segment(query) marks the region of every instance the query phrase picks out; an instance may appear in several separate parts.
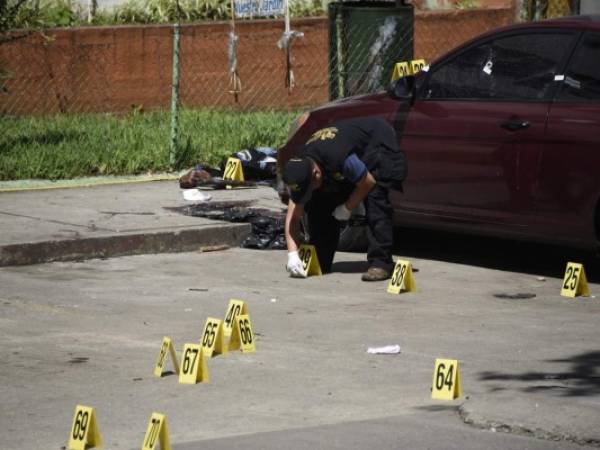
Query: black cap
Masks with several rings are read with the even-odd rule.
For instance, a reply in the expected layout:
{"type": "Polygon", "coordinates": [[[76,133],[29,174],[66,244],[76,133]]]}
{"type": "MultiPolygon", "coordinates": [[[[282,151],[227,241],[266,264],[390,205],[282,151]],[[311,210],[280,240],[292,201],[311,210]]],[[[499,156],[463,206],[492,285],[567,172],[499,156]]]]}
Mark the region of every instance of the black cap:
{"type": "Polygon", "coordinates": [[[312,192],[311,188],[312,172],[312,162],[307,158],[293,158],[285,166],[283,173],[283,179],[289,188],[291,200],[295,203],[300,204],[304,204],[310,199],[312,192]]]}

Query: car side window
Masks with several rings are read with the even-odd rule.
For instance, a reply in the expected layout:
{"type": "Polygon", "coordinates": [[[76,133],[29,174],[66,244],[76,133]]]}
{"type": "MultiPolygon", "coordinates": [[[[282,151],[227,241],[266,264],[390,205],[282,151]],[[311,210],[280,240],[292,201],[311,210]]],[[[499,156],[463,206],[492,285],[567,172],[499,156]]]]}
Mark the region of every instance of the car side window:
{"type": "Polygon", "coordinates": [[[434,69],[422,93],[422,97],[426,99],[511,100],[541,100],[549,98],[554,81],[554,77],[559,66],[573,43],[574,35],[567,33],[529,33],[502,37],[469,49],[434,69]]]}
{"type": "Polygon", "coordinates": [[[600,101],[600,34],[595,33],[591,33],[584,36],[568,66],[561,88],[557,98],[562,101],[600,101]]]}

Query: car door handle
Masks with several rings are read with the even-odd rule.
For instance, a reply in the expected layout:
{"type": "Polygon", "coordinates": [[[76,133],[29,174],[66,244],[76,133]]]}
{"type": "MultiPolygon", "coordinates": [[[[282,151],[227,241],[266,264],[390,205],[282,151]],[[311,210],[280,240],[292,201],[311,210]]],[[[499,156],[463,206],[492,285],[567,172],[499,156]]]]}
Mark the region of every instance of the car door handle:
{"type": "Polygon", "coordinates": [[[510,131],[516,131],[529,128],[531,124],[527,121],[516,121],[510,120],[505,122],[501,123],[501,127],[510,131]]]}

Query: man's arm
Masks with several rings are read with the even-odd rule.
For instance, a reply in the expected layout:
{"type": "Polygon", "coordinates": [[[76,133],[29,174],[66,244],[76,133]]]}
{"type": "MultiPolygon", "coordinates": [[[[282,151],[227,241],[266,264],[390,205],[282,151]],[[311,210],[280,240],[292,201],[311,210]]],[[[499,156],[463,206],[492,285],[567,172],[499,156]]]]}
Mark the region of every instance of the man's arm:
{"type": "Polygon", "coordinates": [[[304,205],[295,203],[290,199],[288,202],[288,207],[285,222],[285,235],[288,252],[294,252],[298,250],[299,244],[298,246],[299,226],[304,214],[304,205]]]}
{"type": "Polygon", "coordinates": [[[345,203],[346,208],[350,211],[356,208],[360,203],[376,185],[376,181],[372,175],[368,170],[363,178],[356,184],[354,189],[348,199],[345,203]]]}

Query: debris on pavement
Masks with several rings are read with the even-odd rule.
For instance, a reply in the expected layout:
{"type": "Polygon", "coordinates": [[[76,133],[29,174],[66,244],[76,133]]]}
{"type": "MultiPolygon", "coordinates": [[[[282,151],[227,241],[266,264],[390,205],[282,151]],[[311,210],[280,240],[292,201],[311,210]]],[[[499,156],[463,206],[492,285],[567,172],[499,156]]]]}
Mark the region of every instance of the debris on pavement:
{"type": "Polygon", "coordinates": [[[199,189],[187,189],[183,191],[183,196],[185,200],[190,201],[202,201],[200,202],[210,201],[212,197],[210,194],[207,194],[198,190],[199,189]]]}
{"type": "Polygon", "coordinates": [[[513,300],[528,299],[535,298],[537,294],[529,293],[496,293],[495,292],[494,297],[502,299],[515,299],[513,300]]]}
{"type": "Polygon", "coordinates": [[[242,242],[241,247],[259,249],[286,249],[284,225],[285,221],[285,213],[264,208],[251,208],[253,201],[232,201],[228,202],[200,203],[188,206],[167,209],[189,216],[200,217],[237,223],[252,223],[252,233],[242,242]]]}
{"type": "Polygon", "coordinates": [[[402,351],[400,345],[387,345],[389,346],[377,347],[370,347],[367,349],[367,353],[372,354],[398,354],[402,351]]]}

